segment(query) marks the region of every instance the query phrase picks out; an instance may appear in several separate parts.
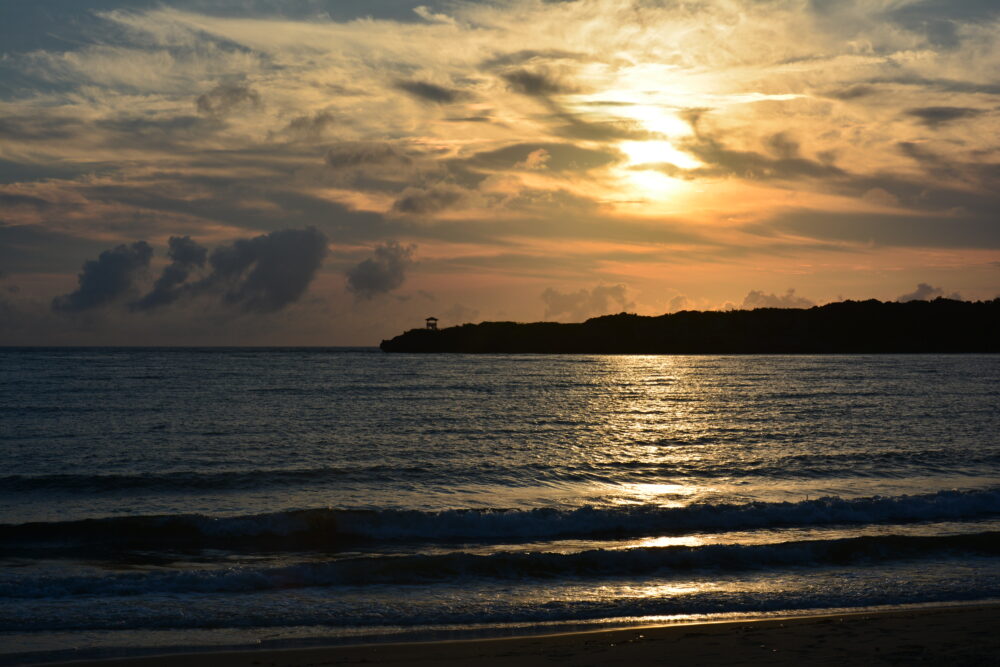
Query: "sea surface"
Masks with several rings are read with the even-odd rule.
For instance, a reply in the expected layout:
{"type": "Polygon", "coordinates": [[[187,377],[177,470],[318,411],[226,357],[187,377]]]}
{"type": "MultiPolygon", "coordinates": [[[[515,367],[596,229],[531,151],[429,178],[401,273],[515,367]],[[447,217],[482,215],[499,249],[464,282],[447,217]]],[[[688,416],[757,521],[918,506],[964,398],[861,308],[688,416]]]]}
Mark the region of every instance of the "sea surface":
{"type": "Polygon", "coordinates": [[[0,665],[196,649],[460,637],[906,605],[977,603],[1000,598],[1000,355],[745,356],[390,355],[371,349],[87,349],[0,349],[0,665]]]}

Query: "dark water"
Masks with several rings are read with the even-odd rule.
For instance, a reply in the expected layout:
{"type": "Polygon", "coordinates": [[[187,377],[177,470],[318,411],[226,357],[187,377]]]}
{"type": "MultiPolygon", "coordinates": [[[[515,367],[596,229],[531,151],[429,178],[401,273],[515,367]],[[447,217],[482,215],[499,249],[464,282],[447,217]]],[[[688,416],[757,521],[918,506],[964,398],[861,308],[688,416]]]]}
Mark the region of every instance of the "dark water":
{"type": "Polygon", "coordinates": [[[13,663],[178,648],[451,636],[472,630],[489,633],[850,607],[980,601],[1000,596],[1000,356],[388,356],[373,350],[6,349],[0,360],[0,662],[13,663]]]}

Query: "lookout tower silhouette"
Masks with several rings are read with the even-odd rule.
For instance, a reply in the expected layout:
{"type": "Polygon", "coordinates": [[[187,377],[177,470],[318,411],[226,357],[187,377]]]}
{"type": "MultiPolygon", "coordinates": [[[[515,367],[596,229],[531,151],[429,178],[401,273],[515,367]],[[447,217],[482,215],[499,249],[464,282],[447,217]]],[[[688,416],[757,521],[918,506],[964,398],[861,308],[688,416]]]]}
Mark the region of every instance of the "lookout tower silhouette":
{"type": "Polygon", "coordinates": [[[427,318],[426,319],[426,330],[437,330],[438,318],[432,316],[427,318]]]}

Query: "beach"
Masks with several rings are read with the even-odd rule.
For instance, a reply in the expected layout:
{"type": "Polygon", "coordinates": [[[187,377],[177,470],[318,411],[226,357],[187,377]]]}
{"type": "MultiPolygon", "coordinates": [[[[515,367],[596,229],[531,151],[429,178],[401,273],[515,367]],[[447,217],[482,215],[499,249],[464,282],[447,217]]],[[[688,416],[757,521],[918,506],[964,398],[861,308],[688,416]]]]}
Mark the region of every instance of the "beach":
{"type": "Polygon", "coordinates": [[[161,667],[182,664],[186,667],[304,667],[324,665],[465,665],[489,666],[594,665],[908,665],[936,663],[942,665],[1000,665],[1000,605],[973,606],[802,616],[763,620],[683,624],[511,638],[346,646],[320,648],[218,652],[65,663],[80,667],[161,667]]]}

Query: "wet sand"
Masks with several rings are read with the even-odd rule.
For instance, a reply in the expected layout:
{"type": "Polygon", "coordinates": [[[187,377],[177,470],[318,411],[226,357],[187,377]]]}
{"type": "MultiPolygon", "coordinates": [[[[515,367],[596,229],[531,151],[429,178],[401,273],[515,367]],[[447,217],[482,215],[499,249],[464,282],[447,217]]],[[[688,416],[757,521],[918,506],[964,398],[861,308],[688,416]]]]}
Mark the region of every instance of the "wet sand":
{"type": "Polygon", "coordinates": [[[546,665],[599,666],[614,665],[637,667],[644,665],[837,665],[908,665],[933,664],[937,667],[1000,665],[1000,605],[813,616],[749,621],[659,626],[540,636],[436,642],[364,645],[340,647],[207,653],[68,663],[77,667],[164,667],[178,665],[185,667],[297,667],[338,665],[503,666],[532,667],[546,665]]]}

